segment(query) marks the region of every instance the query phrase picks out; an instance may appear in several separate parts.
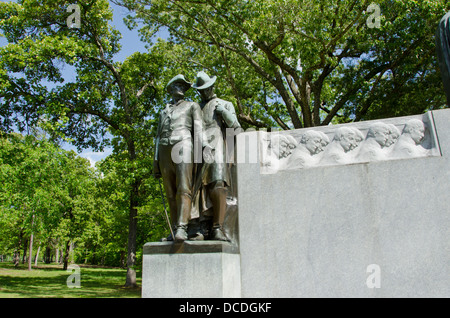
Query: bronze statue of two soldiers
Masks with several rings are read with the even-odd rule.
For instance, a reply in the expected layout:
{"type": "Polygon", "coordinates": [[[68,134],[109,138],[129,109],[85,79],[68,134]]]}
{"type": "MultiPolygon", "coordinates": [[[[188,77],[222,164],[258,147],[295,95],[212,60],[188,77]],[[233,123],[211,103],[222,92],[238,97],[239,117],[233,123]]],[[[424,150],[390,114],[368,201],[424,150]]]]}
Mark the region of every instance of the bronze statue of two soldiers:
{"type": "Polygon", "coordinates": [[[156,178],[162,177],[165,191],[168,201],[174,237],[169,236],[168,240],[179,242],[189,239],[188,228],[192,207],[199,209],[199,213],[212,215],[211,227],[202,234],[198,235],[193,239],[206,237],[212,240],[229,241],[223,227],[227,206],[227,197],[228,189],[231,184],[229,165],[227,158],[226,129],[231,128],[235,129],[240,127],[233,104],[227,101],[217,98],[214,92],[215,77],[210,77],[204,72],[198,72],[194,85],[187,81],[183,75],[176,75],[167,85],[167,91],[172,97],[172,101],[161,111],[158,125],[155,149],[154,172],[156,178]],[[202,101],[197,103],[184,100],[184,93],[191,87],[197,89],[202,101]],[[202,156],[199,161],[197,148],[200,148],[202,156]]]}

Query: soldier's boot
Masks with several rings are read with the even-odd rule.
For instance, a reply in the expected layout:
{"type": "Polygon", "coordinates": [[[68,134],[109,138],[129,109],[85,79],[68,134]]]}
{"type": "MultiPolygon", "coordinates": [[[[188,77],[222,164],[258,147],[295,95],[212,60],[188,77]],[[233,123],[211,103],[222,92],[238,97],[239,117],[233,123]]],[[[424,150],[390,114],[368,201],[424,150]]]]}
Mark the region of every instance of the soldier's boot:
{"type": "Polygon", "coordinates": [[[211,234],[210,236],[212,240],[226,241],[230,241],[225,232],[223,228],[224,221],[226,213],[226,207],[227,189],[222,186],[216,186],[211,190],[210,195],[211,200],[213,205],[213,224],[211,234]]]}
{"type": "Polygon", "coordinates": [[[187,232],[192,200],[188,194],[182,194],[177,197],[178,205],[178,216],[177,227],[175,235],[175,242],[182,242],[188,239],[188,232],[187,232]]]}
{"type": "Polygon", "coordinates": [[[222,226],[220,225],[214,225],[211,232],[211,240],[224,241],[225,241],[229,242],[230,240],[227,236],[222,226]]]}
{"type": "Polygon", "coordinates": [[[182,242],[183,242],[188,239],[187,228],[187,224],[180,224],[182,225],[178,225],[176,230],[175,237],[175,242],[179,243],[182,242]]]}

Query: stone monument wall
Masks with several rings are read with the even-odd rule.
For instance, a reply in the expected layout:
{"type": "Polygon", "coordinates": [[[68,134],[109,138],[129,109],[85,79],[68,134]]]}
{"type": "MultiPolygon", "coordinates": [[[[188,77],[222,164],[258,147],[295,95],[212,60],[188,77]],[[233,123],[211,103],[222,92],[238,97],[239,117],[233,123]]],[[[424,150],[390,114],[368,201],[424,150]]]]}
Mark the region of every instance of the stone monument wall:
{"type": "Polygon", "coordinates": [[[241,133],[237,137],[237,179],[239,215],[239,241],[242,297],[450,297],[450,109],[414,116],[272,133],[260,132],[241,133]],[[251,154],[256,139],[258,155],[255,161],[251,154]]]}

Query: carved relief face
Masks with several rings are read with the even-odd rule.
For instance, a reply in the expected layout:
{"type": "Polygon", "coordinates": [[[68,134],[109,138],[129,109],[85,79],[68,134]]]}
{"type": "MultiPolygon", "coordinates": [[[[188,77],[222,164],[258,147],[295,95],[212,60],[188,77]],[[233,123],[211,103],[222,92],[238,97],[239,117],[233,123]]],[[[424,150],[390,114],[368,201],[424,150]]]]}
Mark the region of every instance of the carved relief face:
{"type": "Polygon", "coordinates": [[[284,136],[276,135],[271,138],[270,147],[273,154],[279,159],[288,157],[292,152],[295,147],[295,144],[293,144],[284,136]]]}
{"type": "Polygon", "coordinates": [[[386,142],[385,146],[388,147],[389,147],[395,143],[398,139],[400,135],[400,133],[398,129],[393,125],[389,125],[389,128],[388,139],[386,142]]]}
{"type": "Polygon", "coordinates": [[[320,153],[322,150],[323,152],[322,136],[321,138],[320,134],[310,134],[305,140],[305,146],[311,154],[312,155],[320,153]]]}
{"type": "Polygon", "coordinates": [[[416,127],[416,129],[412,129],[410,133],[411,137],[414,141],[416,144],[420,144],[423,140],[425,136],[425,129],[422,125],[421,127],[416,127]]]}
{"type": "Polygon", "coordinates": [[[384,127],[377,127],[373,132],[374,139],[375,139],[378,144],[383,147],[386,146],[389,138],[389,131],[388,129],[384,129],[384,127]]]}
{"type": "Polygon", "coordinates": [[[358,140],[356,137],[356,136],[355,132],[351,131],[346,131],[342,136],[340,141],[340,145],[341,145],[345,152],[347,152],[354,149],[358,146],[358,140]]]}

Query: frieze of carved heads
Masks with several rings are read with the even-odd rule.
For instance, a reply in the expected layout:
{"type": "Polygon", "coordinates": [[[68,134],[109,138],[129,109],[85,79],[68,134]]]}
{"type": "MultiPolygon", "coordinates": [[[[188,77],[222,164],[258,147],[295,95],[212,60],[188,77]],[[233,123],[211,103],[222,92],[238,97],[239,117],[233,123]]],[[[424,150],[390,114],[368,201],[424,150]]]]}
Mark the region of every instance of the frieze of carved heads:
{"type": "Polygon", "coordinates": [[[265,174],[275,173],[282,170],[312,168],[313,167],[339,165],[389,160],[404,159],[440,155],[431,115],[428,113],[424,115],[405,117],[381,121],[374,121],[362,123],[322,127],[305,130],[305,129],[283,132],[275,132],[262,134],[261,141],[261,172],[265,174]]]}

